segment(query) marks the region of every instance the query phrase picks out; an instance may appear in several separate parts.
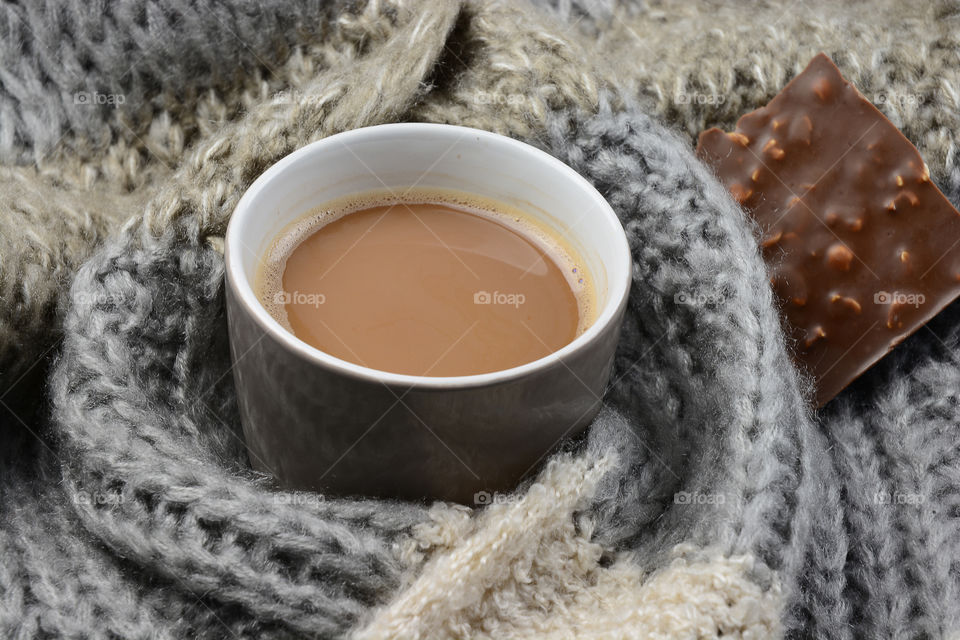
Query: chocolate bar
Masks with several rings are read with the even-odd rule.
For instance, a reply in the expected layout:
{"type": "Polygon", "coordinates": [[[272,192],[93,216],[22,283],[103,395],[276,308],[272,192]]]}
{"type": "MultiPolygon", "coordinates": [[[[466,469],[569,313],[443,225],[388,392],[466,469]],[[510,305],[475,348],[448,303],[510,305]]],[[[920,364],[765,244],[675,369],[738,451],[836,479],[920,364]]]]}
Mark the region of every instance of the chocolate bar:
{"type": "Polygon", "coordinates": [[[733,133],[714,128],[701,133],[696,153],[713,168],[736,200],[755,218],[762,232],[761,246],[782,311],[797,363],[815,378],[817,406],[822,406],[863,372],[960,295],[960,214],[931,181],[919,151],[847,80],[827,56],[820,54],[765,106],[741,117],[733,133]]]}

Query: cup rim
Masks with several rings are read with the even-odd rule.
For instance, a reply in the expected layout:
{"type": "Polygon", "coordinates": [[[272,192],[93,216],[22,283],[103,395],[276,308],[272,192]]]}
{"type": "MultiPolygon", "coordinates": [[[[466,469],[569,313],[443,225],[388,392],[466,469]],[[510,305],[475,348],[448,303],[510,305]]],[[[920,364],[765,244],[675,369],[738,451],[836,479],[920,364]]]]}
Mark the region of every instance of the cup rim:
{"type": "Polygon", "coordinates": [[[455,125],[427,123],[389,123],[353,129],[326,137],[297,149],[272,165],[249,186],[234,209],[226,230],[224,249],[227,286],[260,328],[288,350],[322,366],[352,378],[396,386],[438,390],[488,386],[526,376],[565,359],[587,347],[602,335],[610,324],[618,320],[621,308],[626,304],[631,282],[631,255],[625,232],[613,209],[592,184],[566,164],[542,150],[512,138],[483,130],[455,125]],[[612,228],[615,241],[613,260],[614,267],[608,271],[609,298],[588,328],[565,346],[536,360],[506,369],[486,373],[457,376],[423,376],[395,373],[372,368],[338,358],[306,343],[282,326],[262,305],[244,271],[240,254],[243,244],[237,237],[245,220],[253,215],[250,203],[277,178],[292,166],[332,145],[376,140],[385,134],[411,134],[425,136],[435,133],[461,135],[468,133],[488,143],[508,147],[512,152],[525,155],[550,167],[575,183],[595,200],[600,220],[612,228]]]}

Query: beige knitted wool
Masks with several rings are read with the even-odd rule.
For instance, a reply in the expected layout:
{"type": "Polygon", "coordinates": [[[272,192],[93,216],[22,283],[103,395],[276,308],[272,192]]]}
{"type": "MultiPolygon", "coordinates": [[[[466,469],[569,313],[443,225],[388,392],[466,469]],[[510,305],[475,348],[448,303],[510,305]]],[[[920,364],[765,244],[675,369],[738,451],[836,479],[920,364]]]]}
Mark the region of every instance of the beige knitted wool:
{"type": "Polygon", "coordinates": [[[628,61],[627,69],[619,68],[617,78],[632,85],[651,111],[694,139],[703,130],[714,125],[732,129],[739,116],[766,103],[820,51],[830,56],[853,84],[893,121],[920,150],[930,168],[945,166],[948,156],[956,153],[955,133],[960,125],[960,67],[957,63],[957,17],[960,7],[952,0],[913,3],[894,0],[840,2],[772,1],[749,3],[711,1],[703,3],[663,0],[651,3],[650,10],[633,15],[621,7],[599,33],[595,53],[605,61],[628,61]]]}
{"type": "Polygon", "coordinates": [[[627,554],[606,567],[600,563],[604,549],[590,541],[593,523],[575,513],[590,498],[598,480],[610,466],[610,459],[588,460],[582,458],[553,460],[526,494],[490,506],[473,522],[461,507],[434,508],[435,523],[417,528],[419,546],[431,545],[435,556],[427,563],[418,579],[354,637],[359,639],[456,637],[485,638],[648,638],[709,637],[719,631],[729,638],[770,639],[780,634],[781,595],[777,586],[763,591],[748,576],[754,565],[752,558],[714,556],[689,546],[677,547],[675,559],[665,568],[649,575],[627,554]]]}

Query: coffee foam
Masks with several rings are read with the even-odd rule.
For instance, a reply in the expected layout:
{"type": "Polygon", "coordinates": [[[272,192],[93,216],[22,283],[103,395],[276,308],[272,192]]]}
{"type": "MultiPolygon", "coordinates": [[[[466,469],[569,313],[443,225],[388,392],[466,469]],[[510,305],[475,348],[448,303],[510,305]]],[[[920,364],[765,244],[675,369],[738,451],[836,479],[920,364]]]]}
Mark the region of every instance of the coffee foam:
{"type": "Polygon", "coordinates": [[[374,190],[329,201],[317,207],[285,227],[272,242],[261,262],[255,285],[256,295],[271,316],[292,333],[282,295],[283,289],[282,281],[287,259],[298,245],[323,226],[352,213],[373,207],[401,204],[442,204],[488,218],[521,233],[527,240],[533,242],[551,257],[564,275],[577,301],[579,318],[576,336],[581,335],[597,318],[595,286],[576,251],[557,236],[557,232],[518,208],[498,201],[454,190],[438,188],[410,188],[401,193],[388,190],[374,190]]]}

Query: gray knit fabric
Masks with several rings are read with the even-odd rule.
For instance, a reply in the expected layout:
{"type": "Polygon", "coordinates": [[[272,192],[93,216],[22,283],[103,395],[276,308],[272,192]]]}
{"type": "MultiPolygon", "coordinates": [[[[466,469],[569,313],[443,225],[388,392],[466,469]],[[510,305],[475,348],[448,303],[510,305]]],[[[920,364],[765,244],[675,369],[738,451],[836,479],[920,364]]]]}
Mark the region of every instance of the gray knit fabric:
{"type": "Polygon", "coordinates": [[[143,135],[142,126],[163,110],[172,95],[181,103],[201,100],[197,87],[222,88],[235,82],[231,77],[281,63],[294,47],[323,36],[323,25],[336,3],[322,0],[253,2],[249,0],[210,3],[185,0],[144,0],[94,3],[77,0],[73,2],[4,3],[0,10],[0,69],[4,69],[0,92],[0,162],[25,161],[31,157],[48,155],[65,136],[78,152],[103,151],[125,126],[143,135]],[[106,110],[88,108],[98,101],[110,107],[106,110]]]}
{"type": "MultiPolygon", "coordinates": [[[[483,7],[440,3],[424,17],[428,30],[387,9],[376,48],[347,69],[324,69],[304,85],[314,96],[336,87],[337,97],[289,112],[267,107],[222,124],[226,145],[199,148],[221,154],[205,165],[199,152],[168,174],[170,187],[97,247],[75,272],[63,306],[62,340],[39,415],[15,423],[5,412],[0,468],[0,637],[240,638],[341,637],[363,623],[414,579],[402,549],[412,530],[431,519],[430,505],[343,499],[280,492],[250,470],[244,455],[226,340],[221,242],[230,211],[245,187],[270,163],[303,144],[346,127],[408,119],[460,120],[456,72],[494,75],[470,29],[483,7]],[[371,76],[385,83],[374,100],[354,100],[369,91],[371,76]],[[378,74],[386,59],[404,72],[378,74]]],[[[633,288],[605,408],[584,437],[566,444],[558,456],[617,456],[583,513],[606,557],[626,557],[652,573],[666,566],[675,545],[758,558],[750,578],[764,589],[784,592],[783,629],[791,638],[943,638],[960,629],[960,307],[954,304],[820,413],[809,410],[809,381],[792,367],[752,223],[693,154],[687,131],[658,123],[647,100],[614,86],[603,86],[590,101],[582,84],[567,88],[559,71],[548,71],[544,113],[504,126],[572,166],[601,190],[623,221],[634,259],[633,288]],[[692,505],[676,500],[680,494],[718,498],[692,505]]],[[[159,3],[110,9],[111,20],[91,21],[70,4],[49,3],[49,14],[14,3],[0,10],[0,21],[24,20],[43,34],[36,45],[0,44],[0,69],[51,100],[51,112],[25,108],[30,99],[5,78],[0,84],[0,159],[18,163],[47,152],[64,131],[73,150],[89,137],[105,145],[117,135],[108,113],[74,110],[65,96],[78,89],[74,79],[44,70],[54,64],[39,45],[67,32],[76,44],[114,38],[117,45],[96,64],[104,92],[113,86],[133,43],[147,53],[122,90],[138,96],[162,76],[171,91],[216,84],[216,76],[278,48],[304,42],[298,28],[317,8],[278,4],[262,16],[241,2],[208,11],[159,3]],[[221,27],[249,34],[252,49],[206,47],[221,27]]],[[[612,17],[615,3],[563,2],[527,10],[539,33],[599,32],[612,17]]],[[[960,171],[951,155],[930,173],[955,204],[960,203],[960,171]]],[[[82,70],[84,45],[70,47],[82,70]]],[[[471,117],[493,117],[477,108],[471,117]]]]}
{"type": "MultiPolygon", "coordinates": [[[[610,448],[624,452],[621,471],[608,478],[597,505],[600,517],[599,537],[640,550],[650,563],[676,543],[691,539],[741,552],[749,550],[796,583],[786,587],[799,597],[805,572],[824,584],[811,593],[823,598],[822,589],[842,581],[842,566],[824,557],[814,532],[826,504],[840,508],[835,475],[826,456],[826,442],[810,419],[795,372],[782,364],[787,357],[764,268],[750,226],[725,192],[676,137],[629,108],[620,114],[602,114],[571,131],[569,118],[560,118],[551,129],[551,142],[567,152],[561,157],[593,180],[622,217],[634,255],[634,283],[610,395],[621,416],[598,421],[591,432],[589,446],[598,450],[610,448]],[[694,495],[724,496],[721,504],[676,509],[672,503],[680,490],[694,495]],[[717,302],[704,306],[677,305],[676,295],[717,302]]],[[[825,637],[842,637],[848,620],[823,617],[817,620],[825,637]]],[[[806,606],[800,604],[790,615],[798,617],[806,606]]],[[[788,626],[800,625],[811,622],[791,619],[788,626]]]]}
{"type": "Polygon", "coordinates": [[[331,18],[344,3],[320,1],[276,2],[162,0],[139,2],[17,2],[0,4],[0,163],[18,166],[14,171],[3,166],[0,243],[0,298],[0,385],[5,390],[16,381],[22,398],[5,398],[26,414],[38,400],[44,368],[35,363],[51,353],[59,339],[65,291],[75,270],[95,246],[150,196],[149,178],[158,179],[193,140],[241,111],[252,90],[277,90],[282,62],[301,44],[322,40],[331,18]],[[121,190],[111,192],[94,185],[99,174],[121,184],[121,190]],[[135,142],[141,149],[108,148],[119,140],[135,142]],[[224,101],[211,106],[209,96],[216,90],[224,101]],[[182,114],[171,127],[170,111],[182,114]],[[22,169],[34,161],[36,170],[22,169]],[[76,161],[90,161],[80,169],[76,161]]]}

